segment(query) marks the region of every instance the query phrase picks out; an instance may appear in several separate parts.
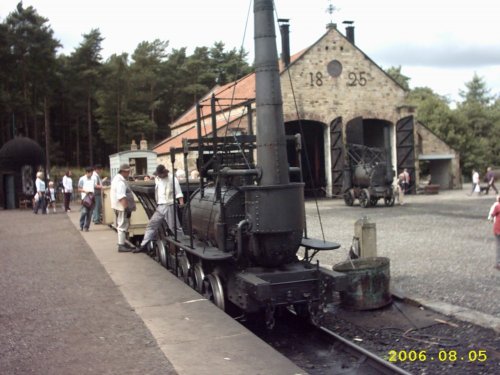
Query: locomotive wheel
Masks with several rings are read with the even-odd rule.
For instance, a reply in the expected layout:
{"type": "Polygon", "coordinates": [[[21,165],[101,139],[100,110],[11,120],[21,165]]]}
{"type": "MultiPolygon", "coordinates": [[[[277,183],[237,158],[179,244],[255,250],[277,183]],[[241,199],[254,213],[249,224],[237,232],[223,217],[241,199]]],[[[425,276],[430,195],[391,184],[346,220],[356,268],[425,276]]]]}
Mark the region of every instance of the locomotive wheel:
{"type": "Polygon", "coordinates": [[[189,280],[190,276],[191,267],[188,259],[186,255],[187,254],[179,254],[178,257],[179,268],[178,269],[178,275],[186,284],[190,284],[189,280]]]}
{"type": "Polygon", "coordinates": [[[389,207],[393,206],[395,202],[395,198],[393,194],[392,196],[388,197],[385,197],[384,200],[385,205],[389,207]]]}
{"type": "Polygon", "coordinates": [[[348,191],[344,193],[344,201],[347,206],[353,206],[354,202],[354,194],[352,189],[349,189],[348,191]]]}
{"type": "Polygon", "coordinates": [[[202,292],[203,281],[205,277],[203,269],[201,263],[196,263],[193,269],[194,283],[194,289],[198,291],[199,293],[203,293],[202,292]]]}
{"type": "Polygon", "coordinates": [[[360,193],[359,198],[360,206],[364,208],[368,207],[370,204],[370,195],[368,190],[366,189],[362,189],[360,193]]]}
{"type": "Polygon", "coordinates": [[[157,240],[156,243],[159,260],[162,265],[162,266],[167,267],[167,253],[165,245],[162,240],[157,240]]]}
{"type": "Polygon", "coordinates": [[[206,276],[203,281],[202,293],[205,298],[212,302],[223,311],[225,310],[225,304],[224,293],[221,281],[217,274],[212,273],[206,276]]]}

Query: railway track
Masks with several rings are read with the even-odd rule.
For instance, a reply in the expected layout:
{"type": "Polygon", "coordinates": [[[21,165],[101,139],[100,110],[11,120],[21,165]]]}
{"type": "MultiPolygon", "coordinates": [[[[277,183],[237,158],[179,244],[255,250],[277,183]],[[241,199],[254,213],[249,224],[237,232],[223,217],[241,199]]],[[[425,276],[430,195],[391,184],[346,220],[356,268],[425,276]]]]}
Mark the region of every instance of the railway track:
{"type": "Polygon", "coordinates": [[[387,374],[394,374],[409,375],[410,373],[388,362],[358,345],[346,339],[324,327],[317,327],[308,323],[302,318],[298,317],[292,313],[283,313],[276,321],[276,325],[273,330],[267,330],[262,324],[250,322],[242,322],[246,327],[311,375],[356,374],[370,375],[387,374]]]}
{"type": "Polygon", "coordinates": [[[329,339],[333,341],[333,344],[337,350],[341,350],[351,355],[357,359],[352,365],[349,374],[393,374],[410,375],[410,373],[388,362],[358,345],[357,345],[324,327],[318,327],[319,331],[328,336],[329,339]]]}

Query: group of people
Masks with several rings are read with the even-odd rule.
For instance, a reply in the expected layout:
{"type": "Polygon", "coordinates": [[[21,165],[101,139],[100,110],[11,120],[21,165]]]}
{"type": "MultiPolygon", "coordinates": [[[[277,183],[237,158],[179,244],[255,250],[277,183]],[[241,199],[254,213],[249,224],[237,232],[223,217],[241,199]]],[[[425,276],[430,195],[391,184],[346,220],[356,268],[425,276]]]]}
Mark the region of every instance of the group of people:
{"type": "Polygon", "coordinates": [[[495,175],[491,167],[488,167],[483,181],[487,184],[483,189],[480,185],[480,177],[479,172],[475,169],[472,170],[472,187],[471,191],[469,195],[473,195],[474,193],[478,194],[484,192],[486,195],[489,194],[490,189],[494,190],[496,194],[498,194],[498,190],[495,185],[495,175]]]}
{"type": "Polygon", "coordinates": [[[41,210],[42,214],[48,214],[51,208],[55,214],[56,212],[56,190],[53,181],[48,181],[48,186],[47,188],[44,179],[44,172],[37,172],[36,177],[35,183],[36,193],[33,199],[33,213],[38,215],[38,211],[41,210]]]}
{"type": "MultiPolygon", "coordinates": [[[[80,220],[80,229],[88,232],[91,220],[96,224],[102,224],[102,199],[101,190],[104,179],[101,178],[103,167],[99,163],[93,167],[86,167],[84,175],[79,179],[77,188],[81,195],[82,203],[87,195],[91,196],[92,203],[89,207],[82,204],[80,220]]],[[[40,209],[43,214],[49,213],[48,209],[53,209],[54,214],[56,211],[56,195],[57,191],[53,181],[49,181],[47,190],[44,178],[44,173],[40,171],[36,175],[35,185],[36,193],[34,197],[33,211],[36,215],[40,209]]],[[[62,191],[65,212],[71,212],[70,204],[74,190],[71,170],[67,170],[62,179],[60,187],[62,191]]]]}
{"type": "Polygon", "coordinates": [[[122,164],[119,169],[118,174],[112,179],[110,194],[111,206],[115,213],[116,219],[116,227],[118,239],[118,252],[132,252],[137,253],[146,251],[149,243],[156,239],[156,234],[163,221],[166,221],[168,228],[172,233],[175,231],[182,234],[180,222],[175,209],[174,196],[180,206],[184,204],[183,194],[178,179],[171,174],[162,164],[158,165],[155,172],[155,196],[157,204],[156,210],[150,219],[146,228],[144,237],[139,247],[135,247],[126,241],[126,236],[130,223],[130,218],[135,208],[135,204],[132,192],[128,184],[130,169],[129,164],[122,164]]]}

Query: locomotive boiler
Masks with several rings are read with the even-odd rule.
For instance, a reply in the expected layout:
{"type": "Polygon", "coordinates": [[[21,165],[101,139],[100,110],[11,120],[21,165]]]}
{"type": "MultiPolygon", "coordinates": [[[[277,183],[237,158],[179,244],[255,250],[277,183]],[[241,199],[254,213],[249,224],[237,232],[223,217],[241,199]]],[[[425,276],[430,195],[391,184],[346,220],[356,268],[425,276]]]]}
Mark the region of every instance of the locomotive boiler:
{"type": "MultiPolygon", "coordinates": [[[[340,244],[308,237],[306,229],[303,182],[291,182],[290,173],[301,173],[295,168],[289,167],[287,156],[287,139],[285,135],[272,0],[254,0],[255,39],[256,110],[257,128],[256,135],[218,136],[215,121],[212,125],[212,139],[201,138],[200,102],[197,107],[198,119],[198,140],[185,144],[183,150],[185,161],[190,150],[197,150],[200,178],[196,190],[189,197],[182,214],[183,235],[171,232],[165,227],[158,233],[159,238],[151,249],[151,255],[222,309],[248,313],[264,312],[265,323],[272,327],[276,308],[291,307],[298,313],[307,315],[315,321],[320,318],[326,305],[332,301],[335,292],[345,290],[347,281],[345,274],[321,267],[312,260],[318,252],[340,248],[340,244]],[[299,260],[298,252],[301,247],[305,250],[299,260]]],[[[132,188],[150,216],[155,209],[154,186],[132,184],[132,188]]],[[[175,164],[175,153],[172,149],[171,158],[175,164]]],[[[212,101],[212,116],[215,108],[212,101]]]]}

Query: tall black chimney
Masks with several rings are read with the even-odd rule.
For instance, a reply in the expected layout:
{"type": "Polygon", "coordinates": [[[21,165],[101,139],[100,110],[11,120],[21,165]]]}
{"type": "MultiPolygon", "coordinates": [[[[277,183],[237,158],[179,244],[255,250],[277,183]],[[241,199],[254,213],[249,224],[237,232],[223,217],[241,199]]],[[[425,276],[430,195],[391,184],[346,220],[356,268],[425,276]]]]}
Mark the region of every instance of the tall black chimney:
{"type": "Polygon", "coordinates": [[[289,30],[289,19],[278,19],[278,21],[280,29],[281,36],[282,52],[281,57],[283,64],[285,68],[289,66],[290,62],[290,53],[289,30]]]}
{"type": "Polygon", "coordinates": [[[346,28],[346,37],[350,43],[355,44],[354,28],[355,27],[351,25],[355,22],[351,21],[343,21],[343,23],[347,25],[346,28]]]}

